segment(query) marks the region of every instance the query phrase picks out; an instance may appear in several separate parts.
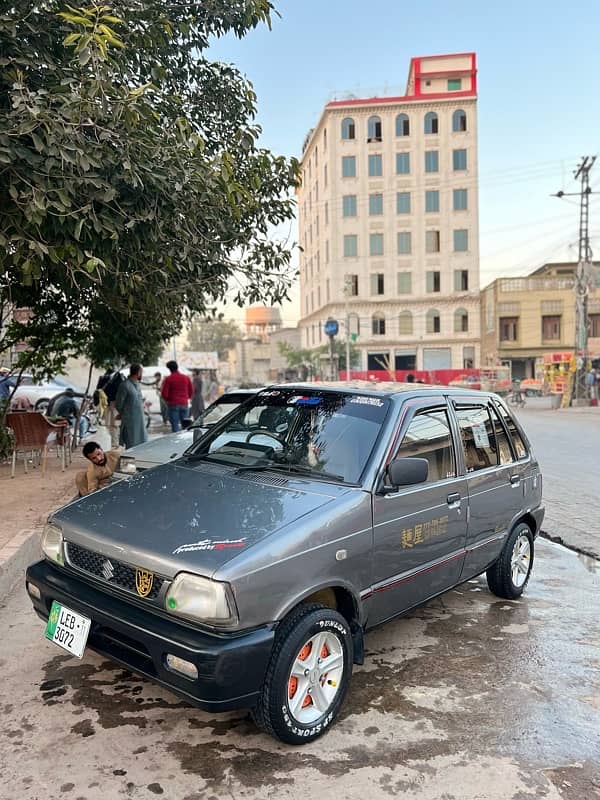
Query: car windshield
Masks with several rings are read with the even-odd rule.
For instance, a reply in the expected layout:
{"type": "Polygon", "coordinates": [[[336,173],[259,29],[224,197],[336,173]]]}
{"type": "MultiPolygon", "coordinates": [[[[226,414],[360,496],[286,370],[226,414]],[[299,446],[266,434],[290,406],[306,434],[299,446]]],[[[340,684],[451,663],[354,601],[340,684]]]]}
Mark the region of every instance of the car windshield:
{"type": "Polygon", "coordinates": [[[223,399],[214,403],[205,410],[192,424],[191,428],[204,428],[209,427],[217,423],[241,404],[247,398],[241,398],[237,395],[235,398],[227,399],[223,399]]]}
{"type": "Polygon", "coordinates": [[[235,466],[239,468],[285,470],[348,483],[358,483],[378,437],[389,407],[389,400],[380,397],[319,390],[292,389],[275,389],[262,391],[225,421],[201,439],[197,446],[188,450],[186,457],[191,460],[203,460],[235,466]]]}

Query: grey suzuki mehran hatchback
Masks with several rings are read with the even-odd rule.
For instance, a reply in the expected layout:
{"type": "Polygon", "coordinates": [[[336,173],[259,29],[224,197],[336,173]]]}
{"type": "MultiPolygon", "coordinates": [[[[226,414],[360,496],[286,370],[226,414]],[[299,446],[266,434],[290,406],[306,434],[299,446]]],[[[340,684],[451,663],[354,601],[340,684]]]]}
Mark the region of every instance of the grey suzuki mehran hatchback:
{"type": "Polygon", "coordinates": [[[44,559],[27,569],[27,588],[37,614],[46,622],[46,637],[80,659],[88,647],[172,690],[208,712],[248,707],[259,726],[286,743],[303,743],[320,736],[336,718],[349,688],[353,664],[363,662],[364,632],[485,571],[491,592],[503,598],[519,598],[531,574],[535,540],[543,520],[541,473],[526,436],[499,397],[489,393],[390,383],[385,391],[336,385],[277,385],[261,391],[212,428],[177,461],[152,468],[63,507],[49,519],[43,537],[44,559]]]}

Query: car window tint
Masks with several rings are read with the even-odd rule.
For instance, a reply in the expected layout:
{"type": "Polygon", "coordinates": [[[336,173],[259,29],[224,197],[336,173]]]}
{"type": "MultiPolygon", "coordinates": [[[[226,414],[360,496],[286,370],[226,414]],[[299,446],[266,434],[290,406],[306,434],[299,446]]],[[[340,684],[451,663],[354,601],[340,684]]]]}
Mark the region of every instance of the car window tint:
{"type": "Polygon", "coordinates": [[[505,429],[495,409],[492,407],[490,410],[492,416],[495,434],[496,444],[498,449],[499,461],[501,465],[505,464],[509,464],[513,462],[513,456],[509,440],[505,429]]]}
{"type": "Polygon", "coordinates": [[[467,472],[471,472],[487,468],[498,464],[495,438],[491,420],[487,408],[479,406],[459,407],[455,409],[460,428],[467,472]]]}
{"type": "Polygon", "coordinates": [[[429,463],[429,470],[427,482],[433,482],[457,476],[452,438],[447,412],[442,409],[418,412],[410,423],[395,458],[412,457],[426,458],[429,463]]]}
{"type": "Polygon", "coordinates": [[[499,403],[495,404],[508,430],[513,443],[516,454],[518,459],[526,458],[528,454],[527,449],[522,437],[517,428],[514,421],[505,407],[499,403]]]}

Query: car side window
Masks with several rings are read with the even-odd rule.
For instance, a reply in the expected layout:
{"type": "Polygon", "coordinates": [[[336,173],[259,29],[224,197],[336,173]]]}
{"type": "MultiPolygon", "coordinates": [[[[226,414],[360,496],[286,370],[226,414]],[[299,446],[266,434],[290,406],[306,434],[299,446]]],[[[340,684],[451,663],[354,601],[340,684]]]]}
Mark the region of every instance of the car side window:
{"type": "Polygon", "coordinates": [[[496,441],[491,419],[487,408],[483,406],[471,406],[469,407],[457,407],[456,410],[464,452],[467,473],[487,468],[498,464],[496,441]]]}
{"type": "Polygon", "coordinates": [[[396,458],[413,457],[426,458],[429,464],[427,483],[448,479],[456,476],[456,464],[451,431],[447,412],[440,408],[418,412],[411,421],[406,431],[401,444],[396,454],[396,458]]]}
{"type": "Polygon", "coordinates": [[[518,459],[527,458],[528,454],[527,448],[520,433],[517,428],[514,421],[505,407],[499,403],[496,403],[496,407],[509,432],[518,459]]]}
{"type": "Polygon", "coordinates": [[[509,440],[505,429],[501,422],[501,421],[495,408],[492,407],[489,409],[492,417],[495,435],[495,439],[499,457],[499,463],[502,465],[513,463],[513,456],[509,440]]]}

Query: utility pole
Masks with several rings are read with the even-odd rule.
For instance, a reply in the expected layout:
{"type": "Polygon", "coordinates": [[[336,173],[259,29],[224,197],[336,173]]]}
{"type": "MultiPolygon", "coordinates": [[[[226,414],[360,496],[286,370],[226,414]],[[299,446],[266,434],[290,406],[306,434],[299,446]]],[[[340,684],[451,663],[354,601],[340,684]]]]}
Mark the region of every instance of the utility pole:
{"type": "Polygon", "coordinates": [[[575,342],[576,371],[574,393],[575,400],[585,397],[585,378],[588,356],[588,333],[589,327],[588,304],[588,298],[592,264],[592,256],[589,240],[589,199],[592,192],[589,183],[589,175],[597,156],[585,156],[574,172],[575,179],[581,181],[581,190],[576,193],[567,193],[560,191],[555,195],[560,198],[567,196],[579,195],[580,199],[579,233],[578,248],[578,260],[575,284],[575,309],[576,313],[575,342]]]}

